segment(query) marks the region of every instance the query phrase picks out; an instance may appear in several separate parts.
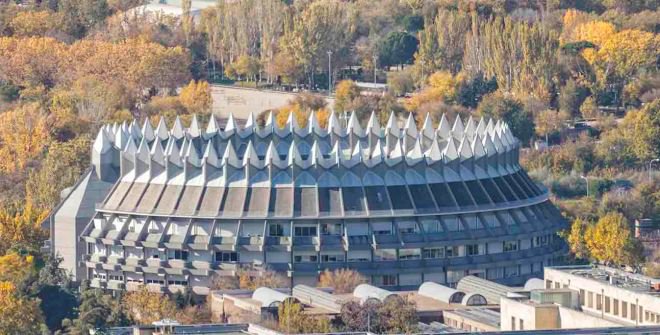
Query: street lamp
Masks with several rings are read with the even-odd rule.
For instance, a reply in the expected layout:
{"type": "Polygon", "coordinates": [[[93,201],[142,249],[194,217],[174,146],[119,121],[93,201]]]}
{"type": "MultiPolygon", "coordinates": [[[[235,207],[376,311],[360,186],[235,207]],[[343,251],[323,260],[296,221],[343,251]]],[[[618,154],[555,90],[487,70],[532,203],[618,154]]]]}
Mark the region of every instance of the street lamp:
{"type": "Polygon", "coordinates": [[[656,158],[649,161],[649,166],[648,173],[649,183],[653,182],[652,181],[652,167],[653,163],[658,162],[660,162],[660,159],[658,158],[656,158]]]}
{"type": "Polygon", "coordinates": [[[333,53],[331,50],[327,51],[328,57],[328,96],[331,96],[332,94],[332,80],[331,61],[331,57],[333,53]]]}
{"type": "Polygon", "coordinates": [[[373,56],[374,75],[373,81],[375,86],[377,78],[376,76],[377,70],[377,56],[375,53],[373,56]]]}
{"type": "Polygon", "coordinates": [[[586,181],[586,196],[589,197],[589,182],[588,177],[587,177],[583,175],[579,176],[586,181]]]}

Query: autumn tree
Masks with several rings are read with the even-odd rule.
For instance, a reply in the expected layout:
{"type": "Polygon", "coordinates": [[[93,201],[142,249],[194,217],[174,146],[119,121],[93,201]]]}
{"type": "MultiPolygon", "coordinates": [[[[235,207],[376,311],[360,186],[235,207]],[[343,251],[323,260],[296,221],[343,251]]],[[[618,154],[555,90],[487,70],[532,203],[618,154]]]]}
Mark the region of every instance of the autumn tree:
{"type": "Polygon", "coordinates": [[[550,134],[557,132],[564,128],[565,123],[568,117],[562,112],[551,110],[544,110],[537,115],[535,119],[535,129],[537,134],[545,137],[546,145],[548,142],[548,138],[550,134]]]}
{"type": "Polygon", "coordinates": [[[35,271],[34,256],[30,255],[21,255],[15,252],[11,252],[0,257],[0,282],[9,282],[15,287],[19,286],[35,271]]]}
{"type": "Polygon", "coordinates": [[[456,96],[459,85],[462,79],[460,75],[454,76],[448,71],[438,71],[427,78],[427,84],[422,91],[418,93],[406,102],[405,107],[410,111],[415,111],[421,108],[425,104],[436,102],[444,102],[449,103],[453,102],[456,96]]]}
{"type": "Polygon", "coordinates": [[[593,96],[588,96],[583,102],[579,109],[580,111],[581,116],[585,119],[594,119],[598,117],[599,116],[599,112],[598,107],[596,101],[593,96]]]}
{"type": "Polygon", "coordinates": [[[318,333],[326,333],[330,332],[330,320],[322,316],[312,316],[304,313],[302,305],[300,303],[294,302],[288,299],[281,304],[278,309],[278,326],[281,332],[285,332],[288,334],[294,334],[303,333],[307,334],[318,333]]]}
{"type": "Polygon", "coordinates": [[[28,298],[19,296],[14,285],[10,282],[0,282],[0,333],[5,334],[41,334],[41,330],[43,321],[43,316],[40,309],[38,300],[28,298]]]}
{"type": "Polygon", "coordinates": [[[34,11],[27,10],[17,13],[15,17],[8,23],[13,32],[14,36],[20,37],[43,36],[51,29],[57,28],[57,17],[46,10],[34,11]]]}
{"type": "Polygon", "coordinates": [[[415,333],[418,321],[415,304],[408,296],[398,296],[387,300],[384,302],[369,300],[362,304],[358,302],[353,301],[343,304],[339,317],[341,324],[345,331],[357,332],[370,331],[373,333],[415,333]]]}
{"type": "Polygon", "coordinates": [[[0,129],[0,171],[5,172],[13,172],[17,170],[24,169],[27,164],[41,154],[48,144],[49,138],[48,130],[45,116],[37,104],[27,104],[10,111],[0,114],[0,122],[3,126],[0,129]]]}
{"type": "Polygon", "coordinates": [[[284,277],[276,272],[267,268],[259,271],[257,271],[248,267],[242,267],[237,273],[239,284],[239,288],[254,290],[260,287],[268,287],[273,288],[288,287],[288,283],[284,277]]]}
{"type": "Polygon", "coordinates": [[[139,324],[151,324],[152,322],[167,318],[171,318],[175,316],[176,312],[176,308],[173,302],[165,295],[158,293],[149,292],[146,288],[142,288],[141,290],[127,293],[122,300],[125,309],[130,318],[139,324]]]}
{"type": "Polygon", "coordinates": [[[632,235],[629,224],[623,215],[615,212],[611,212],[601,217],[596,224],[586,229],[585,236],[585,241],[591,256],[600,262],[607,264],[630,265],[638,265],[641,257],[639,248],[636,245],[636,241],[632,235]]]}
{"type": "Polygon", "coordinates": [[[588,222],[582,219],[578,218],[571,224],[571,228],[568,234],[567,239],[568,244],[571,252],[576,258],[583,259],[589,259],[589,250],[586,244],[585,238],[586,232],[589,227],[588,222]]]}
{"type": "Polygon", "coordinates": [[[329,287],[333,288],[335,293],[351,293],[358,285],[366,282],[366,279],[357,271],[346,269],[340,269],[332,271],[327,270],[320,274],[319,286],[324,287],[329,287]]]}
{"type": "Polygon", "coordinates": [[[439,70],[444,70],[456,74],[461,70],[463,61],[466,42],[466,36],[470,29],[471,19],[465,12],[457,11],[440,10],[430,24],[425,24],[423,30],[419,32],[419,48],[415,58],[415,64],[421,69],[422,75],[427,75],[435,72],[439,70]]]}
{"type": "Polygon", "coordinates": [[[195,81],[193,80],[186,86],[182,88],[179,94],[179,99],[182,105],[192,114],[207,114],[211,111],[212,101],[211,90],[207,81],[195,81]]]}
{"type": "Polygon", "coordinates": [[[479,105],[477,111],[478,115],[506,121],[511,129],[512,133],[523,143],[527,143],[531,138],[535,131],[535,127],[532,116],[529,112],[525,111],[522,105],[517,99],[505,94],[500,94],[496,92],[485,97],[479,105]]]}
{"type": "Polygon", "coordinates": [[[342,80],[336,85],[335,90],[335,99],[334,108],[337,113],[341,113],[350,109],[352,103],[356,98],[360,96],[360,89],[354,81],[350,80],[342,80]]]}
{"type": "Polygon", "coordinates": [[[21,245],[37,249],[48,236],[48,232],[41,228],[41,222],[45,219],[47,212],[33,207],[29,204],[16,204],[7,206],[0,210],[0,254],[5,254],[7,250],[14,246],[21,245]]]}
{"type": "Polygon", "coordinates": [[[38,37],[22,38],[0,37],[0,79],[12,83],[16,85],[25,87],[42,85],[46,87],[54,87],[60,78],[60,70],[63,69],[66,50],[66,46],[52,38],[42,38],[38,37]]]}

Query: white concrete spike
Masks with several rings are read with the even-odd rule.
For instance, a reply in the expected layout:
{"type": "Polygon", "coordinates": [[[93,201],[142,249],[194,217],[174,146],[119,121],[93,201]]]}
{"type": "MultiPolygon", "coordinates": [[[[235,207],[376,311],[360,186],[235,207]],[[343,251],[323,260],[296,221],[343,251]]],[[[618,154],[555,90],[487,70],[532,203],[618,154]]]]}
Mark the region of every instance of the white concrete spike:
{"type": "Polygon", "coordinates": [[[476,134],[473,142],[472,143],[472,150],[474,157],[478,159],[479,158],[483,157],[487,154],[483,146],[481,138],[479,134],[476,134]]]}
{"type": "Polygon", "coordinates": [[[478,124],[476,128],[476,133],[482,138],[483,138],[485,134],[486,124],[485,119],[482,117],[481,117],[478,124]]]}
{"type": "Polygon", "coordinates": [[[377,136],[380,136],[381,132],[381,126],[378,117],[374,111],[372,111],[367,126],[367,132],[369,132],[377,136]]]}
{"type": "Polygon", "coordinates": [[[144,123],[141,131],[144,139],[145,139],[150,142],[154,140],[156,136],[154,130],[150,121],[149,118],[145,118],[145,122],[144,123]]]}
{"type": "Polygon", "coordinates": [[[440,120],[437,130],[437,134],[443,139],[447,139],[452,136],[451,135],[451,127],[448,120],[447,119],[445,114],[443,113],[440,120]]]}
{"type": "Polygon", "coordinates": [[[173,127],[170,131],[171,136],[177,139],[180,139],[185,136],[185,130],[183,126],[182,122],[178,115],[177,115],[174,121],[173,127]]]}
{"type": "Polygon", "coordinates": [[[268,116],[266,118],[265,124],[265,128],[269,128],[272,130],[275,124],[274,117],[272,110],[268,112],[268,116]]]}
{"type": "Polygon", "coordinates": [[[433,128],[430,113],[427,113],[424,123],[422,127],[422,133],[425,137],[429,139],[433,139],[435,136],[435,131],[433,128]]]}
{"type": "Polygon", "coordinates": [[[491,117],[487,123],[486,128],[486,133],[491,136],[493,135],[495,126],[491,117]]]}
{"type": "Polygon", "coordinates": [[[196,167],[201,167],[201,163],[202,163],[198,153],[195,147],[191,142],[188,146],[186,154],[186,162],[196,167]]]}
{"type": "Polygon", "coordinates": [[[459,154],[453,137],[450,137],[448,140],[443,152],[443,157],[445,158],[445,162],[448,162],[456,159],[459,158],[459,154]]]}
{"type": "Polygon", "coordinates": [[[476,133],[476,125],[472,117],[473,116],[469,116],[464,129],[464,134],[468,135],[470,139],[474,138],[474,136],[476,133]]]}
{"type": "Polygon", "coordinates": [[[167,126],[163,117],[161,117],[159,121],[158,125],[156,129],[156,135],[161,141],[166,140],[169,138],[169,132],[167,128],[167,126]]]}
{"type": "Polygon", "coordinates": [[[235,120],[235,119],[232,112],[229,116],[223,132],[221,133],[226,137],[228,137],[235,133],[237,128],[235,120]]]}
{"type": "Polygon", "coordinates": [[[334,165],[338,165],[342,159],[341,157],[343,154],[341,151],[338,140],[334,144],[332,149],[330,153],[330,158],[325,160],[323,167],[327,169],[334,165]]]}
{"type": "Polygon", "coordinates": [[[499,134],[495,133],[493,137],[492,136],[492,141],[498,153],[503,153],[505,150],[505,144],[503,143],[501,138],[499,134]]]}
{"type": "Polygon", "coordinates": [[[227,164],[231,165],[235,167],[239,167],[241,166],[241,162],[240,162],[231,142],[228,142],[224,153],[222,159],[223,164],[227,165],[227,164]]]}
{"type": "Polygon", "coordinates": [[[112,144],[107,136],[106,131],[102,128],[101,128],[98,133],[93,145],[93,149],[96,153],[100,154],[104,154],[112,148],[112,144]]]}
{"type": "Polygon", "coordinates": [[[218,168],[221,166],[221,163],[216,150],[215,149],[214,145],[212,140],[208,140],[205,151],[203,155],[203,159],[205,163],[215,167],[218,168]]]}
{"type": "Polygon", "coordinates": [[[243,165],[247,165],[249,164],[258,168],[262,167],[261,161],[259,158],[257,153],[251,140],[250,140],[247,145],[246,150],[243,157],[243,165]]]}
{"type": "Polygon", "coordinates": [[[433,139],[430,146],[425,155],[427,159],[427,163],[431,164],[438,161],[442,159],[442,151],[438,142],[437,139],[433,139]]]}
{"type": "Polygon", "coordinates": [[[117,133],[120,128],[120,124],[119,126],[116,122],[112,124],[111,131],[111,135],[110,137],[114,143],[114,139],[117,133]]]}
{"type": "Polygon", "coordinates": [[[359,144],[359,142],[357,142],[353,149],[351,151],[350,157],[341,161],[342,165],[347,168],[351,168],[356,165],[359,164],[362,158],[362,153],[361,148],[359,144]]]}
{"type": "Polygon", "coordinates": [[[317,165],[323,157],[318,143],[315,139],[310,150],[310,155],[309,159],[311,164],[313,164],[317,165]]]}
{"type": "Polygon", "coordinates": [[[281,169],[286,168],[288,164],[286,160],[281,159],[279,154],[275,147],[275,144],[271,141],[269,144],[266,154],[265,159],[265,163],[267,164],[271,164],[281,169]]]}
{"type": "Polygon", "coordinates": [[[135,154],[137,151],[137,147],[133,139],[129,137],[126,142],[126,144],[122,151],[127,153],[130,154],[135,154]]]}
{"type": "Polygon", "coordinates": [[[297,119],[294,114],[293,112],[290,112],[287,119],[286,127],[289,128],[290,132],[298,132],[300,128],[298,124],[297,119]]]}
{"type": "Polygon", "coordinates": [[[219,125],[215,116],[213,113],[210,117],[205,131],[206,135],[210,137],[218,133],[220,129],[219,125]]]}
{"type": "Polygon", "coordinates": [[[370,156],[369,163],[370,167],[372,167],[376,165],[381,163],[383,161],[384,155],[381,140],[379,137],[376,143],[376,144],[372,150],[370,156]]]}
{"type": "Polygon", "coordinates": [[[417,163],[423,159],[424,157],[421,147],[421,144],[419,140],[415,140],[415,142],[412,148],[406,155],[406,161],[407,161],[409,165],[413,165],[417,163]]]}
{"type": "Polygon", "coordinates": [[[253,129],[255,125],[254,116],[253,112],[250,112],[247,119],[243,129],[243,131],[248,131],[252,132],[253,129]]]}
{"type": "Polygon", "coordinates": [[[129,139],[129,134],[125,132],[124,127],[118,127],[116,132],[115,135],[114,144],[117,148],[121,150],[122,149],[126,146],[126,144],[129,139]]]}
{"type": "Polygon", "coordinates": [[[192,137],[200,137],[201,135],[201,131],[196,113],[192,117],[191,121],[190,126],[188,129],[188,134],[192,137]]]}
{"type": "Polygon", "coordinates": [[[452,133],[455,138],[462,138],[464,134],[464,126],[460,117],[460,115],[457,115],[452,129],[452,133]]]}
{"type": "Polygon", "coordinates": [[[273,125],[274,123],[272,111],[268,111],[268,113],[264,121],[264,125],[259,127],[255,124],[254,128],[256,132],[259,137],[264,138],[273,133],[273,125]]]}
{"type": "Polygon", "coordinates": [[[167,153],[166,151],[168,162],[181,167],[182,165],[182,161],[180,153],[180,149],[178,145],[175,140],[170,140],[168,144],[167,153]]]}
{"type": "Polygon", "coordinates": [[[112,125],[110,124],[106,124],[106,125],[101,127],[102,130],[104,130],[106,136],[111,143],[113,138],[114,138],[114,134],[112,125]]]}
{"type": "Polygon", "coordinates": [[[148,146],[147,139],[143,137],[138,148],[136,153],[136,157],[140,160],[144,162],[148,162],[150,158],[150,151],[148,146]]]}
{"type": "Polygon", "coordinates": [[[309,116],[308,123],[308,132],[316,134],[320,136],[324,135],[324,133],[323,129],[320,125],[316,116],[316,112],[312,111],[309,116]]]}
{"type": "Polygon", "coordinates": [[[459,153],[462,160],[468,159],[473,157],[473,153],[470,147],[470,142],[467,135],[464,135],[459,146],[459,153]]]}
{"type": "Polygon", "coordinates": [[[133,119],[129,128],[130,129],[130,133],[134,140],[140,140],[142,137],[142,133],[140,128],[138,124],[136,119],[133,119]]]}
{"type": "Polygon", "coordinates": [[[364,131],[360,124],[360,123],[354,110],[353,112],[351,112],[350,118],[348,122],[348,127],[347,125],[348,130],[359,137],[363,137],[364,135],[364,131]]]}
{"type": "Polygon", "coordinates": [[[405,130],[406,134],[411,137],[413,138],[417,138],[418,136],[418,132],[413,114],[409,112],[409,115],[406,121],[405,130]]]}
{"type": "Polygon", "coordinates": [[[189,144],[190,146],[190,141],[186,138],[184,136],[181,147],[179,149],[179,155],[181,158],[185,157],[189,144]]]}
{"type": "Polygon", "coordinates": [[[490,135],[486,134],[485,135],[483,139],[483,146],[488,156],[491,156],[497,154],[497,150],[492,140],[490,135]]]}
{"type": "Polygon", "coordinates": [[[516,139],[507,123],[504,123],[504,133],[506,137],[508,142],[512,145],[515,144],[516,139]]]}
{"type": "Polygon", "coordinates": [[[397,118],[394,112],[392,111],[388,120],[386,127],[387,133],[389,133],[397,137],[400,137],[401,135],[400,129],[398,125],[397,118]]]}
{"type": "Polygon", "coordinates": [[[328,129],[327,129],[329,133],[331,132],[340,136],[342,132],[342,128],[333,110],[330,115],[328,121],[328,129]]]}
{"type": "Polygon", "coordinates": [[[297,147],[297,143],[294,141],[292,141],[289,150],[287,160],[288,158],[288,165],[292,167],[295,163],[296,164],[302,167],[303,165],[303,160],[297,147]]]}
{"type": "Polygon", "coordinates": [[[151,158],[152,160],[157,162],[161,164],[164,164],[165,160],[165,153],[160,141],[154,141],[152,144],[151,153],[150,151],[151,158]]]}
{"type": "Polygon", "coordinates": [[[384,161],[390,166],[392,166],[400,162],[404,159],[404,153],[402,149],[401,143],[398,141],[394,144],[394,148],[389,152],[388,156],[390,156],[384,161]]]}

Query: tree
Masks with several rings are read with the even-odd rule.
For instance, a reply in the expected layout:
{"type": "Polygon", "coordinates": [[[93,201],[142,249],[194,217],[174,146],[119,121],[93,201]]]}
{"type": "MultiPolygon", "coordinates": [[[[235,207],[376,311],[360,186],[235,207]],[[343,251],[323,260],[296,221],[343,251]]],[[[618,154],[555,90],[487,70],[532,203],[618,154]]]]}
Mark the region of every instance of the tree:
{"type": "Polygon", "coordinates": [[[419,48],[415,58],[415,65],[421,68],[422,75],[431,73],[441,70],[449,71],[454,74],[458,73],[461,69],[463,65],[464,52],[466,44],[466,36],[470,29],[470,18],[465,12],[457,11],[439,10],[431,24],[426,24],[423,29],[419,33],[419,48]]]}
{"type": "Polygon", "coordinates": [[[17,170],[24,169],[28,163],[42,153],[48,143],[49,139],[46,118],[36,103],[24,105],[13,110],[0,114],[0,124],[4,125],[0,129],[0,172],[13,172],[17,170]]]}
{"type": "Polygon", "coordinates": [[[595,259],[606,264],[631,265],[638,265],[637,261],[641,258],[633,236],[632,236],[628,222],[621,213],[612,212],[601,217],[595,225],[591,226],[586,230],[585,237],[585,241],[591,255],[595,259]]]}
{"type": "Polygon", "coordinates": [[[399,65],[411,63],[419,42],[415,37],[405,32],[390,32],[380,44],[378,51],[378,58],[380,66],[388,67],[394,65],[399,65]]]}
{"type": "Polygon", "coordinates": [[[0,79],[24,87],[34,87],[42,85],[48,88],[55,86],[59,79],[60,72],[64,65],[66,46],[52,38],[41,38],[37,37],[23,38],[0,37],[0,79]]]}
{"type": "Polygon", "coordinates": [[[508,95],[494,93],[485,97],[479,105],[476,113],[480,116],[488,117],[507,122],[513,134],[523,143],[528,143],[535,131],[534,123],[531,115],[523,109],[522,105],[519,101],[508,95]]]}
{"type": "Polygon", "coordinates": [[[186,43],[185,46],[188,47],[190,46],[192,35],[194,28],[194,23],[193,18],[191,14],[191,0],[182,0],[181,4],[182,8],[181,23],[182,29],[184,33],[186,43]]]}
{"type": "Polygon", "coordinates": [[[90,330],[103,330],[115,326],[128,325],[120,300],[105,294],[99,289],[92,289],[88,287],[88,283],[84,282],[81,289],[80,304],[78,310],[78,317],[75,319],[66,319],[62,321],[62,325],[66,333],[79,335],[88,334],[90,330]]]}
{"type": "Polygon", "coordinates": [[[31,274],[35,272],[34,256],[30,255],[24,256],[18,254],[14,252],[10,252],[3,256],[0,256],[0,282],[9,282],[15,287],[20,286],[31,274]]]}
{"type": "Polygon", "coordinates": [[[585,220],[579,218],[573,221],[569,234],[567,237],[567,241],[569,245],[571,253],[578,259],[589,259],[589,250],[586,244],[585,237],[586,232],[589,226],[585,220]]]}
{"type": "Polygon", "coordinates": [[[567,114],[572,117],[578,116],[580,111],[579,109],[582,103],[586,97],[588,92],[585,88],[581,86],[575,81],[571,79],[566,82],[565,86],[562,87],[559,97],[559,109],[567,114]]]}
{"type": "Polygon", "coordinates": [[[553,133],[561,130],[564,126],[565,122],[568,118],[562,112],[551,110],[544,110],[537,115],[535,119],[535,129],[537,134],[545,137],[546,145],[548,142],[548,136],[553,133]]]}
{"type": "Polygon", "coordinates": [[[389,72],[387,76],[387,85],[389,92],[395,96],[399,97],[413,91],[415,84],[413,76],[410,70],[403,70],[401,71],[389,72]]]}
{"type": "Polygon", "coordinates": [[[263,287],[277,288],[284,287],[288,286],[286,279],[276,272],[269,269],[262,270],[255,274],[251,272],[249,268],[242,268],[238,271],[239,285],[240,289],[246,289],[255,290],[256,288],[263,287]]]}
{"type": "Polygon", "coordinates": [[[327,270],[320,274],[319,286],[324,287],[329,287],[333,288],[335,293],[351,293],[358,285],[366,282],[366,279],[357,271],[346,269],[336,269],[338,270],[331,271],[327,270]]]}
{"type": "Polygon", "coordinates": [[[30,173],[26,185],[26,197],[29,202],[38,209],[49,210],[60,200],[60,193],[64,188],[72,186],[89,165],[89,150],[91,143],[88,136],[80,136],[68,142],[54,142],[48,147],[48,152],[39,169],[30,173]]]}
{"type": "Polygon", "coordinates": [[[471,108],[476,108],[483,98],[484,96],[497,90],[497,82],[495,78],[485,79],[483,73],[479,72],[468,79],[462,81],[459,85],[456,100],[460,105],[471,108]]]}
{"type": "Polygon", "coordinates": [[[43,317],[39,308],[39,300],[18,296],[15,286],[9,282],[0,282],[0,333],[5,334],[41,334],[41,326],[43,322],[43,317]]]}
{"type": "Polygon", "coordinates": [[[186,86],[182,88],[179,97],[181,104],[192,114],[207,114],[211,112],[212,101],[211,90],[207,81],[195,81],[193,80],[186,86]]]}
{"type": "Polygon", "coordinates": [[[77,38],[83,37],[90,29],[103,21],[110,13],[106,0],[57,0],[58,13],[61,13],[61,25],[63,30],[67,33],[77,38]]]}
{"type": "Polygon", "coordinates": [[[149,292],[146,288],[142,288],[141,290],[127,293],[122,300],[125,309],[130,318],[139,324],[151,324],[152,322],[167,318],[173,318],[176,313],[176,308],[173,302],[165,295],[158,293],[149,292]]]}
{"type": "Polygon", "coordinates": [[[281,331],[290,334],[304,333],[308,334],[317,333],[326,333],[330,332],[330,324],[328,319],[321,316],[312,316],[304,313],[301,303],[293,302],[289,298],[281,304],[278,309],[278,326],[281,331]]]}
{"type": "Polygon", "coordinates": [[[418,321],[415,304],[408,296],[400,297],[388,299],[384,302],[369,300],[363,304],[353,301],[343,304],[340,312],[339,319],[345,331],[356,332],[370,331],[373,333],[415,333],[418,321]]]}
{"type": "Polygon", "coordinates": [[[424,104],[434,102],[444,102],[448,103],[453,102],[456,96],[459,85],[463,78],[460,75],[454,76],[448,71],[439,71],[428,77],[426,88],[406,101],[406,108],[410,111],[416,111],[424,104]]]}
{"type": "Polygon", "coordinates": [[[5,254],[11,247],[23,245],[37,250],[49,234],[41,227],[41,223],[45,218],[48,212],[35,209],[29,204],[16,204],[6,206],[0,210],[0,254],[5,254]]]}
{"type": "Polygon", "coordinates": [[[342,80],[336,85],[335,92],[335,101],[334,108],[337,113],[341,113],[347,111],[354,99],[360,96],[360,89],[353,80],[342,80]]]}
{"type": "Polygon", "coordinates": [[[380,318],[384,323],[388,333],[403,333],[408,334],[416,332],[418,321],[417,312],[415,304],[408,296],[405,296],[400,299],[386,299],[379,310],[380,318]]]}
{"type": "Polygon", "coordinates": [[[590,119],[594,119],[598,117],[600,113],[596,102],[593,96],[590,96],[585,99],[580,107],[580,113],[584,119],[588,120],[590,119]]]}
{"type": "Polygon", "coordinates": [[[57,23],[55,17],[49,12],[44,10],[42,11],[22,11],[17,13],[9,23],[9,25],[16,37],[44,36],[48,30],[57,28],[57,23]]]}

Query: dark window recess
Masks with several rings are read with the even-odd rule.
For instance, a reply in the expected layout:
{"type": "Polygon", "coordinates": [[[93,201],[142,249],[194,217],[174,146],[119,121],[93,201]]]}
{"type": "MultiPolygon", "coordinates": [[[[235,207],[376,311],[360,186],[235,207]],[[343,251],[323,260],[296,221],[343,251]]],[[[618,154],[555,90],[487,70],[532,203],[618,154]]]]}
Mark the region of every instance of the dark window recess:
{"type": "Polygon", "coordinates": [[[474,206],[475,204],[471,197],[468,190],[465,185],[461,182],[450,182],[448,184],[460,207],[470,206],[474,206]]]}
{"type": "Polygon", "coordinates": [[[413,209],[413,206],[407,191],[406,187],[402,185],[398,185],[394,186],[387,186],[388,193],[392,202],[393,209],[398,210],[409,210],[413,209]]]}
{"type": "Polygon", "coordinates": [[[496,177],[492,179],[497,185],[504,195],[508,202],[509,201],[517,201],[518,199],[511,189],[501,177],[496,177]]]}
{"type": "Polygon", "coordinates": [[[536,195],[534,191],[526,181],[522,178],[520,174],[516,173],[511,175],[518,183],[530,197],[532,197],[536,195]]]}
{"type": "Polygon", "coordinates": [[[313,187],[295,187],[294,190],[294,211],[296,216],[314,216],[318,215],[318,208],[319,200],[317,200],[317,189],[313,187]]]}
{"type": "Polygon", "coordinates": [[[514,180],[511,176],[512,175],[504,175],[503,177],[514,192],[520,200],[524,200],[530,197],[521,187],[518,183],[518,182],[514,180]]]}
{"type": "Polygon", "coordinates": [[[387,192],[383,186],[364,186],[368,207],[369,210],[373,211],[390,210],[390,206],[389,199],[387,192]]]}
{"type": "Polygon", "coordinates": [[[456,208],[457,206],[452,194],[448,187],[445,183],[437,183],[435,184],[429,184],[429,186],[437,203],[439,207],[444,208],[456,208]]]}
{"type": "Polygon", "coordinates": [[[239,260],[239,256],[237,252],[215,252],[215,261],[218,262],[238,262],[239,260]]]}
{"type": "Polygon", "coordinates": [[[300,227],[294,227],[294,236],[306,237],[313,236],[317,236],[317,227],[307,226],[304,226],[300,227]]]}
{"type": "Polygon", "coordinates": [[[524,170],[519,170],[519,174],[528,184],[528,185],[536,195],[538,195],[542,194],[542,192],[538,185],[534,182],[524,170]]]}
{"type": "Polygon", "coordinates": [[[188,251],[184,250],[177,250],[179,249],[175,250],[174,251],[173,255],[171,255],[170,259],[181,260],[187,260],[188,258],[188,251]]]}
{"type": "Polygon", "coordinates": [[[470,191],[470,192],[477,203],[477,204],[481,205],[490,204],[491,202],[488,196],[481,187],[477,181],[466,181],[465,183],[470,191]]]}
{"type": "Polygon", "coordinates": [[[284,235],[284,231],[282,225],[280,224],[270,224],[269,227],[269,236],[273,236],[280,237],[284,235]]]}
{"type": "Polygon", "coordinates": [[[426,185],[410,185],[408,186],[416,207],[420,211],[436,211],[436,206],[434,200],[426,185]]]}
{"type": "Polygon", "coordinates": [[[340,195],[340,189],[337,187],[331,187],[327,188],[318,188],[318,204],[320,212],[332,215],[341,215],[342,211],[342,207],[340,195]]]}
{"type": "Polygon", "coordinates": [[[481,179],[480,181],[482,185],[485,189],[487,193],[493,201],[493,202],[497,203],[501,203],[506,201],[504,197],[502,196],[494,182],[490,179],[481,179]]]}
{"type": "Polygon", "coordinates": [[[365,197],[363,191],[361,187],[342,187],[342,195],[344,210],[347,212],[363,212],[365,209],[365,197]]]}

